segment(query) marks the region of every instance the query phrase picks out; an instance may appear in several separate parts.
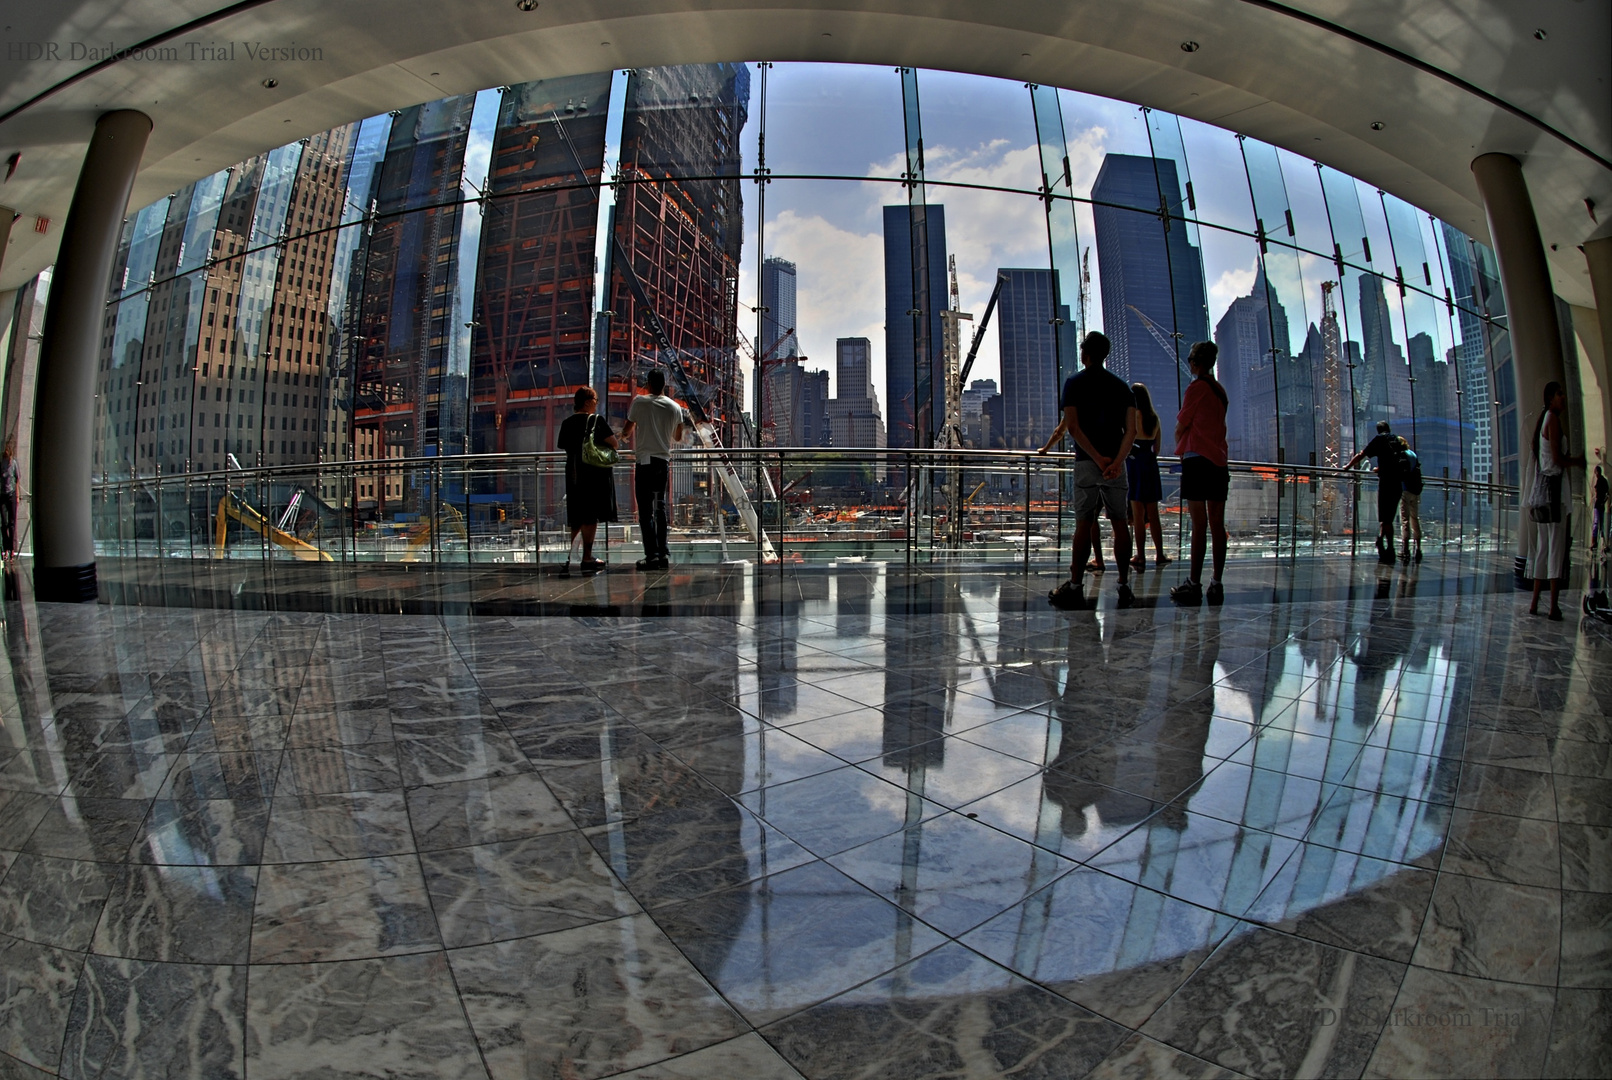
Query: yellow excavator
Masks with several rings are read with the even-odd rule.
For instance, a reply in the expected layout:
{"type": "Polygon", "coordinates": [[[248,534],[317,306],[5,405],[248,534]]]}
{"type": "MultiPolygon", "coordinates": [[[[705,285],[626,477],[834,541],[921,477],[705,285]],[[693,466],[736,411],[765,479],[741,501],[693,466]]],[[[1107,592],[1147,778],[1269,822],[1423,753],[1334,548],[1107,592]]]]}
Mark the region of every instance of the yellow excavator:
{"type": "Polygon", "coordinates": [[[303,540],[274,524],[239,494],[233,491],[227,493],[219,501],[216,514],[215,557],[223,558],[226,550],[228,523],[232,518],[246,528],[263,536],[272,543],[288,550],[301,561],[334,561],[332,556],[320,548],[303,540]]]}
{"type": "MultiPolygon", "coordinates": [[[[433,538],[433,519],[423,518],[408,534],[408,554],[403,561],[418,561],[420,549],[430,544],[433,538]]],[[[468,541],[468,535],[465,527],[463,514],[446,502],[438,502],[438,519],[445,533],[454,533],[462,540],[468,541]]]]}

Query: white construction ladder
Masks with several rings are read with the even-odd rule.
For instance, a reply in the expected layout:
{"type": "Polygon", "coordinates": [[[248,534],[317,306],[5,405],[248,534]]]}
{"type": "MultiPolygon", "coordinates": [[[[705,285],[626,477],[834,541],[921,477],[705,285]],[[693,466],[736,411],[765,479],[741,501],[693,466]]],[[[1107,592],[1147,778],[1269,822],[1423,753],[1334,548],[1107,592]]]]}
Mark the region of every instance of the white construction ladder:
{"type": "Polygon", "coordinates": [[[728,461],[715,428],[708,422],[700,422],[694,425],[695,436],[702,447],[712,452],[712,464],[733,502],[744,526],[759,546],[763,563],[776,562],[779,557],[761,525],[757,512],[745,489],[741,479],[728,461]]]}

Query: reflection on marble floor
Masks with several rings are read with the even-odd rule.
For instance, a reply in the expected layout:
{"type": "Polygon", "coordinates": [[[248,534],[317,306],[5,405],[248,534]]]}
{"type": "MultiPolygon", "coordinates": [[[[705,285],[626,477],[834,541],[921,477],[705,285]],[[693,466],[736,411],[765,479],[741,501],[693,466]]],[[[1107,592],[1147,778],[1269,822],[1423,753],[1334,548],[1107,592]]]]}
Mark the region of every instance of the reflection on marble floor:
{"type": "Polygon", "coordinates": [[[717,571],[687,587],[732,605],[708,615],[632,609],[571,615],[297,613],[182,606],[35,606],[10,582],[0,689],[0,1075],[641,1077],[1602,1076],[1612,1051],[1612,642],[1598,630],[1532,619],[1487,566],[1290,569],[1218,609],[1176,610],[1150,577],[1135,610],[1058,613],[1026,600],[1046,584],[1011,573],[911,573],[876,565],[767,577],[717,571]]]}

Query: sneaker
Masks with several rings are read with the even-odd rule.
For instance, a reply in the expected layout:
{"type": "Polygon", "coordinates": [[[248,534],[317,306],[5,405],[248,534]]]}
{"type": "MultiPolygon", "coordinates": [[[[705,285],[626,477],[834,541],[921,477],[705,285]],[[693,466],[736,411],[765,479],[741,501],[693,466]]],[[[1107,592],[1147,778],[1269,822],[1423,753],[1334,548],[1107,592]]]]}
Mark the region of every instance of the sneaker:
{"type": "Polygon", "coordinates": [[[1122,583],[1118,585],[1117,596],[1117,607],[1123,609],[1133,607],[1136,601],[1135,595],[1130,587],[1127,583],[1122,583]]]}
{"type": "Polygon", "coordinates": [[[1048,598],[1051,605],[1062,610],[1085,610],[1087,605],[1083,590],[1083,584],[1079,584],[1072,581],[1067,581],[1057,589],[1049,591],[1048,598]]]}
{"type": "Polygon", "coordinates": [[[1203,597],[1203,589],[1200,583],[1188,580],[1170,590],[1171,600],[1181,604],[1194,605],[1201,604],[1203,597]]]}
{"type": "Polygon", "coordinates": [[[1211,605],[1221,605],[1224,601],[1224,592],[1222,583],[1219,581],[1211,581],[1207,588],[1206,597],[1207,602],[1211,605]]]}

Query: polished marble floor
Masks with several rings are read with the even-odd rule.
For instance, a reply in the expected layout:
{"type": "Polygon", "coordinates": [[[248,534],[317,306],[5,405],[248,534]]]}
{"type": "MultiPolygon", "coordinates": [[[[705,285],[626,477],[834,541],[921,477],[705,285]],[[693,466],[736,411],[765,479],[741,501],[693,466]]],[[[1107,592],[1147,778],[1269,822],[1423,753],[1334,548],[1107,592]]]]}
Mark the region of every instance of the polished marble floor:
{"type": "Polygon", "coordinates": [[[855,565],[819,570],[706,570],[579,579],[510,571],[103,563],[108,604],[34,605],[23,574],[8,579],[0,676],[0,1076],[827,1077],[1606,1076],[1612,1050],[1612,640],[1600,627],[1531,619],[1493,557],[1387,569],[1370,563],[1239,562],[1224,608],[1174,609],[1156,572],[1142,576],[1137,609],[1114,611],[1111,579],[1095,612],[1056,613],[1043,600],[1056,575],[855,565]]]}

